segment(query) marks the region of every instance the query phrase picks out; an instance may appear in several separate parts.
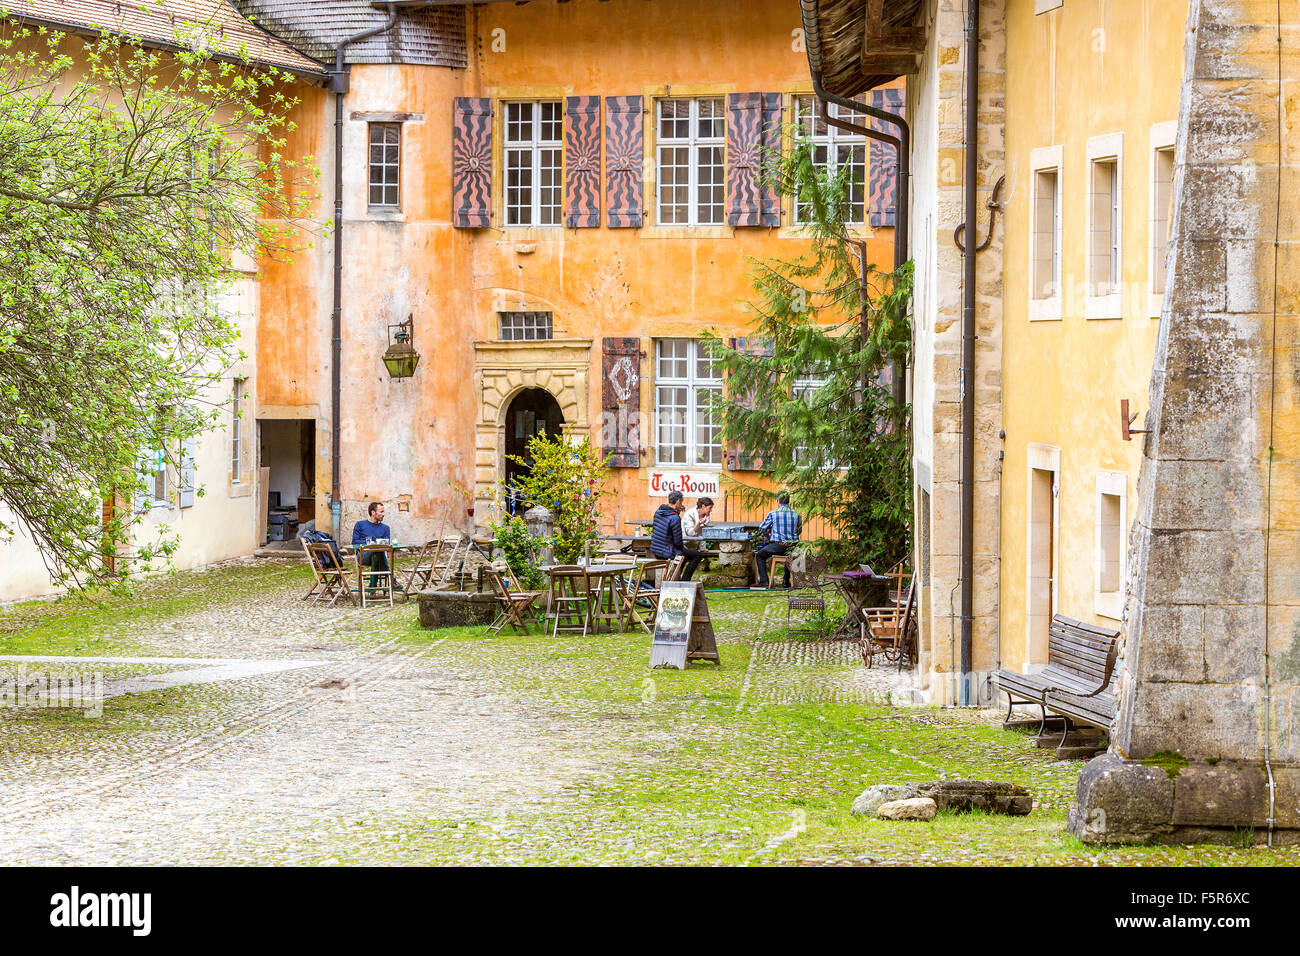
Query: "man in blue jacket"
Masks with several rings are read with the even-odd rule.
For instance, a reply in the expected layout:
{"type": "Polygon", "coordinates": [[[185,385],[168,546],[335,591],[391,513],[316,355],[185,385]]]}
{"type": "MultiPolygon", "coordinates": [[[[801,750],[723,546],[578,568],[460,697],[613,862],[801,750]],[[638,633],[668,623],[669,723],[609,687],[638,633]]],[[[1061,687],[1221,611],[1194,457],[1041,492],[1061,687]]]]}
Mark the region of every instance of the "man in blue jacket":
{"type": "MultiPolygon", "coordinates": [[[[392,538],[389,526],[383,523],[385,508],[382,502],[371,502],[368,508],[369,519],[355,522],[352,537],[352,546],[357,547],[377,541],[391,542],[392,538]]],[[[363,566],[376,571],[388,571],[387,555],[376,552],[364,555],[363,566]]],[[[376,583],[376,579],[372,576],[370,584],[373,589],[376,583]]],[[[394,590],[401,590],[401,586],[394,582],[394,590]]]]}
{"type": "Polygon", "coordinates": [[[671,491],[668,496],[668,504],[659,506],[653,518],[650,550],[657,559],[669,560],[680,555],[686,558],[679,580],[689,580],[700,562],[708,553],[684,548],[681,513],[686,509],[681,491],[671,491]]]}

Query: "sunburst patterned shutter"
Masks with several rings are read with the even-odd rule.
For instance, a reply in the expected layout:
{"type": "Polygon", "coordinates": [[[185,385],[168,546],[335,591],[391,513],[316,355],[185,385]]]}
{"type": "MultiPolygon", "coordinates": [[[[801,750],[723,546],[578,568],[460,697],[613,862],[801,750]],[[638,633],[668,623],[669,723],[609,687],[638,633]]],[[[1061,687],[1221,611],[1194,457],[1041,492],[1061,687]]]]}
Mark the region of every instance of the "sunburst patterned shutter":
{"type": "Polygon", "coordinates": [[[608,456],[610,467],[634,468],[640,466],[640,340],[635,337],[617,337],[602,339],[602,452],[608,456]]]}
{"type": "Polygon", "coordinates": [[[727,138],[727,221],[730,226],[761,226],[762,210],[761,185],[762,173],[762,153],[763,95],[759,93],[741,93],[728,95],[727,138]]]}
{"type": "Polygon", "coordinates": [[[492,108],[490,99],[457,97],[454,104],[454,121],[452,143],[453,225],[460,228],[484,228],[490,226],[491,206],[492,157],[492,108]]]}
{"type": "Polygon", "coordinates": [[[780,204],[776,186],[782,143],[782,97],[780,93],[764,93],[763,98],[763,123],[762,127],[763,145],[763,178],[761,184],[762,226],[780,226],[780,204]]]}
{"type": "MultiPolygon", "coordinates": [[[[723,449],[725,465],[728,470],[759,470],[762,466],[761,454],[752,454],[734,441],[729,441],[723,449]]],[[[734,337],[728,339],[728,345],[732,350],[753,355],[769,358],[775,355],[770,341],[756,338],[734,337]]],[[[737,396],[739,402],[748,408],[754,408],[752,395],[737,396]]]]}
{"type": "Polygon", "coordinates": [[[566,98],[565,165],[565,226],[572,228],[587,228],[600,226],[600,189],[601,167],[600,140],[600,96],[573,96],[566,98]]]}
{"type": "MultiPolygon", "coordinates": [[[[873,140],[870,142],[869,205],[869,222],[872,227],[895,226],[898,197],[898,158],[893,146],[873,140]]],[[[902,116],[904,109],[904,91],[900,89],[872,90],[871,106],[902,116]]],[[[892,134],[896,133],[896,128],[876,118],[871,118],[871,129],[892,134]]]]}
{"type": "Polygon", "coordinates": [[[642,96],[613,96],[605,98],[606,197],[607,225],[612,228],[641,227],[644,219],[643,176],[644,145],[642,96]]]}

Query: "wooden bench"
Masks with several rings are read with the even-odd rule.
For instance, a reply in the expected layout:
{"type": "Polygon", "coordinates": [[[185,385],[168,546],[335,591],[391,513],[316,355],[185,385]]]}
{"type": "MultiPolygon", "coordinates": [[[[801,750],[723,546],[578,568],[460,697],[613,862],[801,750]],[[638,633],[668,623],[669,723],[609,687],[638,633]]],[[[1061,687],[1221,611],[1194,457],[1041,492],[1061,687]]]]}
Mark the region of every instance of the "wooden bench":
{"type": "Polygon", "coordinates": [[[1039,673],[1021,674],[999,669],[995,676],[998,686],[1008,697],[1007,721],[1012,717],[1012,708],[1019,704],[1039,705],[1041,713],[1039,736],[1045,728],[1048,710],[1064,718],[1065,732],[1062,736],[1062,744],[1071,729],[1072,720],[1107,731],[1115,712],[1115,668],[1118,652],[1119,632],[1084,623],[1061,615],[1055,615],[1050,624],[1047,666],[1039,673]]]}

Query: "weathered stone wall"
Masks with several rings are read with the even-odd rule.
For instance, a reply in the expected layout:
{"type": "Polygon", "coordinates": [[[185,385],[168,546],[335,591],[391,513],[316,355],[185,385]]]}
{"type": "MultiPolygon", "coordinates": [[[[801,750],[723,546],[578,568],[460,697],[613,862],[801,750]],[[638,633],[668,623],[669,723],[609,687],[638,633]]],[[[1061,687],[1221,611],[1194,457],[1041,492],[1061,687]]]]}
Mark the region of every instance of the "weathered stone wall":
{"type": "MultiPolygon", "coordinates": [[[[935,0],[929,13],[930,46],[923,61],[913,106],[917,119],[914,182],[914,255],[917,265],[917,346],[914,403],[916,471],[920,488],[930,494],[929,540],[918,545],[929,550],[930,585],[922,590],[920,675],[932,703],[960,701],[960,621],[949,627],[949,595],[960,615],[959,595],[952,593],[960,577],[962,382],[962,254],[953,241],[953,229],[963,222],[965,17],[961,4],[935,0]]],[[[998,637],[998,460],[1001,424],[1002,242],[999,230],[988,248],[978,255],[975,390],[976,410],[975,533],[973,666],[978,673],[993,668],[998,637]]],[[[1005,57],[1004,0],[982,0],[980,9],[979,152],[977,199],[981,213],[979,242],[985,238],[988,220],[984,204],[1005,167],[1003,138],[1005,57]]],[[[978,679],[970,691],[973,701],[980,687],[978,679]]]]}
{"type": "Polygon", "coordinates": [[[1189,12],[1179,130],[1170,283],[1154,362],[1138,518],[1132,535],[1126,641],[1112,752],[1085,769],[1071,825],[1085,839],[1187,839],[1234,827],[1300,827],[1300,739],[1294,724],[1300,689],[1300,369],[1297,329],[1300,277],[1294,266],[1300,246],[1300,193],[1296,193],[1298,148],[1285,139],[1299,117],[1300,36],[1293,6],[1280,26],[1275,3],[1250,0],[1193,0],[1189,12]],[[1166,765],[1156,773],[1141,760],[1166,765]]]}

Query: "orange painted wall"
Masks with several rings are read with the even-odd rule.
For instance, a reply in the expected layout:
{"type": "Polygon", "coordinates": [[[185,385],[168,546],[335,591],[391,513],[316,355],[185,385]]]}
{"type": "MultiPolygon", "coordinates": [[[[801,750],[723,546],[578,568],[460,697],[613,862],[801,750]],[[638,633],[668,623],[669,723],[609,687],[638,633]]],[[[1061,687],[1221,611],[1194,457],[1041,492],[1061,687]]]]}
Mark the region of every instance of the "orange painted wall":
{"type": "MultiPolygon", "coordinates": [[[[342,493],[346,534],[368,498],[386,500],[395,536],[416,537],[433,530],[454,499],[452,484],[473,487],[479,398],[474,389],[474,339],[494,339],[501,292],[553,311],[557,337],[591,338],[587,420],[600,421],[601,337],[638,335],[642,340],[642,441],[652,443],[654,337],[693,337],[705,328],[745,335],[748,257],[791,257],[807,245],[792,228],[493,229],[464,230],[451,227],[450,143],[453,97],[556,98],[564,95],[707,94],[754,91],[811,92],[805,55],[796,45],[798,6],[785,0],[699,4],[680,0],[574,0],[570,3],[492,4],[469,8],[470,67],[466,70],[410,66],[355,66],[345,107],[342,493]],[[365,205],[366,115],[414,113],[403,125],[401,214],[374,218],[365,205]],[[389,323],[401,321],[413,314],[420,368],[410,380],[391,381],[380,362],[389,323]],[[411,495],[410,512],[398,513],[391,503],[400,495],[411,495]]],[[[328,514],[330,280],[329,242],[319,242],[289,264],[263,264],[258,352],[261,417],[317,417],[317,515],[328,514]]],[[[331,216],[333,96],[310,89],[299,109],[290,148],[319,155],[322,171],[321,221],[331,216]]],[[[641,468],[615,470],[608,517],[642,517],[654,510],[646,486],[655,459],[651,449],[641,468]]],[[[885,268],[892,262],[892,230],[867,231],[872,259],[885,268]]],[[[494,141],[497,180],[501,178],[501,143],[494,141]]],[[[647,209],[655,199],[647,183],[647,209]]]]}

